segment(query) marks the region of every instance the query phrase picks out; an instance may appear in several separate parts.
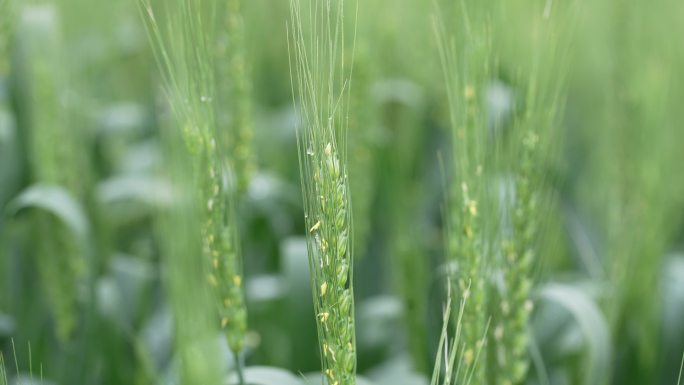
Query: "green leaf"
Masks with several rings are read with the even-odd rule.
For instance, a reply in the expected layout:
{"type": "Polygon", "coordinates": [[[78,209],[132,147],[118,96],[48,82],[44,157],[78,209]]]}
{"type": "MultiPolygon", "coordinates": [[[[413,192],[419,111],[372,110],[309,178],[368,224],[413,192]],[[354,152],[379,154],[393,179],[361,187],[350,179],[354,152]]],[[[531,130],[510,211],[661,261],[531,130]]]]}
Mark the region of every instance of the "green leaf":
{"type": "Polygon", "coordinates": [[[98,280],[96,285],[97,303],[100,312],[108,318],[125,332],[132,331],[139,310],[146,296],[148,288],[154,277],[152,266],[140,259],[122,254],[114,254],[111,258],[109,265],[109,273],[98,280]]]}
{"type": "Polygon", "coordinates": [[[357,311],[358,327],[358,335],[357,342],[359,350],[363,350],[365,354],[370,354],[374,351],[391,348],[396,346],[396,335],[402,331],[402,305],[399,299],[393,296],[385,295],[380,295],[365,299],[359,303],[357,311]]]}
{"type": "MultiPolygon", "coordinates": [[[[261,366],[246,367],[243,374],[247,385],[304,385],[303,381],[290,372],[280,368],[261,366]]],[[[229,384],[238,384],[237,376],[234,372],[230,377],[229,384]]]]}
{"type": "Polygon", "coordinates": [[[595,301],[579,288],[565,284],[549,284],[541,288],[538,294],[541,299],[553,302],[566,309],[573,317],[577,323],[584,337],[584,341],[588,349],[587,365],[585,369],[585,384],[590,385],[602,384],[607,378],[611,369],[611,362],[612,350],[611,335],[605,318],[595,301]]]}
{"type": "Polygon", "coordinates": [[[280,275],[262,274],[251,278],[250,278],[246,285],[246,294],[249,301],[255,304],[267,304],[283,300],[286,294],[284,279],[280,275]]]}
{"type": "Polygon", "coordinates": [[[99,201],[105,204],[110,204],[122,201],[136,201],[154,206],[165,206],[171,203],[173,199],[172,189],[165,181],[152,178],[142,175],[133,175],[131,176],[119,176],[108,179],[98,185],[97,190],[97,196],[99,201]]]}
{"type": "Polygon", "coordinates": [[[172,316],[170,310],[165,306],[160,306],[151,313],[142,326],[136,338],[137,348],[146,356],[145,360],[149,362],[149,365],[157,370],[161,370],[171,361],[172,355],[173,329],[172,316]]]}
{"type": "MultiPolygon", "coordinates": [[[[380,365],[367,371],[366,374],[372,381],[366,381],[366,384],[387,385],[427,385],[431,382],[421,373],[417,373],[413,368],[411,357],[407,355],[399,355],[384,362],[380,365]]],[[[448,338],[447,332],[448,322],[445,322],[443,332],[443,337],[448,338]]],[[[441,357],[439,363],[435,363],[436,366],[442,364],[441,357]]],[[[357,380],[357,385],[361,384],[357,380]]]]}
{"type": "Polygon", "coordinates": [[[84,248],[87,247],[89,240],[89,223],[85,212],[79,202],[72,197],[68,191],[61,187],[55,185],[37,184],[27,188],[6,207],[6,214],[11,216],[17,214],[22,210],[30,208],[34,208],[44,210],[54,215],[68,227],[84,248]]]}
{"type": "Polygon", "coordinates": [[[98,123],[98,129],[101,133],[108,134],[139,134],[147,124],[149,118],[143,105],[127,102],[111,105],[100,114],[98,123]]]}

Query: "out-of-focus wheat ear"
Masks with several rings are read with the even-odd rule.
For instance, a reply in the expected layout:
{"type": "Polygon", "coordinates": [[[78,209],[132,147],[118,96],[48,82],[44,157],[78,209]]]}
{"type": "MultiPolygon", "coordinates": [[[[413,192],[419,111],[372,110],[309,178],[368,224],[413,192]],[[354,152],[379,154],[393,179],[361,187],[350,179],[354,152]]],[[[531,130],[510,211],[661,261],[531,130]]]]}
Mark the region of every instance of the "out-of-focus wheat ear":
{"type": "Polygon", "coordinates": [[[247,188],[257,166],[255,152],[253,146],[253,128],[252,87],[246,43],[246,26],[244,16],[242,0],[225,0],[222,4],[222,17],[219,21],[216,46],[217,88],[217,94],[221,107],[217,111],[217,137],[223,147],[230,150],[226,156],[230,162],[238,192],[243,193],[247,188]]]}
{"type": "MultiPolygon", "coordinates": [[[[26,83],[21,85],[25,92],[19,96],[24,110],[30,114],[27,133],[29,153],[29,163],[35,184],[59,186],[68,192],[77,201],[83,202],[87,196],[88,164],[83,158],[85,142],[83,128],[73,123],[70,106],[65,107],[63,93],[68,86],[65,80],[68,72],[64,55],[61,19],[58,8],[48,4],[23,7],[18,24],[18,31],[22,36],[22,43],[18,50],[22,65],[20,78],[26,83]]],[[[63,342],[67,341],[76,329],[78,317],[78,286],[87,273],[85,252],[78,246],[72,234],[57,218],[45,212],[35,212],[32,218],[38,268],[45,295],[54,314],[58,338],[63,342]]]]}
{"type": "Polygon", "coordinates": [[[489,270],[491,261],[492,246],[495,241],[498,213],[492,209],[491,188],[494,165],[491,160],[494,150],[488,138],[488,131],[486,96],[487,86],[494,61],[489,30],[485,21],[470,26],[468,13],[464,6],[458,9],[457,15],[465,29],[459,33],[448,29],[440,18],[436,18],[434,24],[446,87],[451,135],[451,155],[447,208],[447,248],[449,261],[458,268],[455,278],[462,301],[468,301],[468,305],[462,309],[462,358],[463,370],[469,373],[468,380],[470,384],[481,385],[486,383],[486,359],[480,355],[487,343],[489,270]]]}
{"type": "MultiPolygon", "coordinates": [[[[214,80],[226,73],[221,68],[232,64],[230,53],[234,48],[215,45],[220,42],[215,13],[220,8],[218,0],[209,0],[202,2],[191,2],[179,0],[172,4],[153,6],[149,0],[140,0],[140,10],[160,68],[164,86],[173,114],[175,128],[184,141],[191,167],[187,176],[192,183],[199,225],[196,235],[202,260],[204,283],[213,295],[214,325],[225,333],[230,349],[238,356],[244,348],[244,340],[247,327],[247,314],[245,302],[236,210],[236,185],[234,177],[236,173],[235,150],[232,145],[237,134],[220,126],[217,122],[225,101],[229,110],[239,105],[241,98],[237,97],[228,101],[221,99],[221,86],[218,91],[214,80]],[[159,25],[157,20],[164,20],[165,25],[159,25]],[[158,12],[164,16],[158,18],[158,12]]],[[[225,11],[238,12],[237,5],[230,5],[225,11]]]]}
{"type": "Polygon", "coordinates": [[[501,284],[492,305],[496,312],[491,334],[493,360],[497,369],[493,377],[501,384],[519,384],[526,378],[530,362],[528,353],[529,337],[529,321],[533,306],[531,294],[535,281],[535,272],[543,263],[540,253],[540,241],[545,235],[544,229],[553,206],[553,198],[549,191],[547,170],[553,162],[561,124],[560,119],[562,111],[562,91],[565,77],[564,66],[559,60],[565,47],[559,33],[559,27],[540,13],[534,15],[535,28],[539,29],[539,38],[535,41],[538,53],[531,62],[530,69],[517,81],[522,108],[513,117],[509,126],[505,162],[501,169],[507,174],[507,196],[503,205],[506,221],[503,225],[502,238],[498,246],[501,284]]]}
{"type": "Polygon", "coordinates": [[[505,383],[516,384],[523,380],[528,368],[527,349],[528,337],[527,323],[533,307],[530,294],[533,285],[532,276],[532,269],[535,259],[540,221],[539,203],[540,195],[536,174],[535,151],[538,151],[538,136],[530,130],[524,137],[520,172],[515,177],[515,197],[511,208],[513,227],[513,237],[503,241],[501,246],[504,289],[499,306],[500,321],[494,326],[493,337],[497,346],[496,360],[499,368],[499,379],[505,383]]]}
{"type": "Polygon", "coordinates": [[[162,136],[167,163],[165,172],[173,188],[174,202],[159,214],[157,225],[162,253],[162,261],[165,272],[165,280],[164,284],[174,324],[174,350],[177,355],[180,382],[184,384],[217,383],[221,381],[219,346],[216,342],[218,330],[212,292],[207,290],[206,267],[202,262],[202,242],[199,231],[205,218],[200,190],[192,183],[187,183],[197,177],[194,162],[195,154],[188,151],[178,127],[166,126],[162,136]]]}
{"type": "Polygon", "coordinates": [[[203,252],[208,263],[207,282],[214,292],[220,320],[220,326],[225,332],[229,346],[233,352],[238,353],[242,351],[247,327],[247,314],[244,300],[242,266],[241,261],[235,209],[234,197],[229,185],[223,182],[227,173],[221,171],[219,160],[214,156],[214,160],[209,162],[208,172],[204,174],[205,182],[202,189],[203,197],[201,204],[204,216],[202,230],[203,252]]]}

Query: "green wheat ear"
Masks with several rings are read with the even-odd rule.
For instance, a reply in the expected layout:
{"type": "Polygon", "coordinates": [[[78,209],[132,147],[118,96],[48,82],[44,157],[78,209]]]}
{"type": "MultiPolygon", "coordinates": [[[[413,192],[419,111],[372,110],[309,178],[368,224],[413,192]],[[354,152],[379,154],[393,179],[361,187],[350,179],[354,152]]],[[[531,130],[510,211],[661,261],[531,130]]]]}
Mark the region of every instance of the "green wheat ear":
{"type": "MultiPolygon", "coordinates": [[[[451,281],[449,279],[447,287],[447,299],[444,306],[441,332],[431,378],[430,385],[438,385],[441,377],[443,385],[473,384],[476,379],[478,368],[483,365],[483,354],[485,346],[481,344],[473,352],[464,339],[464,317],[469,301],[468,297],[462,296],[457,307],[453,305],[451,281]],[[450,337],[449,333],[450,327],[454,330],[450,337]]],[[[482,329],[484,338],[488,329],[488,324],[484,324],[482,329]]]]}
{"type": "Polygon", "coordinates": [[[557,152],[557,144],[562,108],[562,94],[564,75],[562,62],[558,62],[563,49],[554,24],[547,20],[539,20],[535,27],[540,29],[539,42],[544,49],[543,55],[533,59],[530,72],[523,78],[519,80],[522,109],[512,119],[503,159],[508,163],[501,168],[510,175],[513,192],[504,206],[510,221],[499,245],[499,268],[502,275],[502,287],[498,294],[498,301],[491,304],[497,311],[490,338],[494,341],[492,352],[496,369],[494,376],[501,384],[520,384],[525,378],[529,368],[528,347],[529,319],[534,306],[530,298],[536,269],[543,263],[539,250],[549,212],[553,207],[553,197],[549,192],[547,170],[553,163],[557,152]]]}
{"type": "MultiPolygon", "coordinates": [[[[485,24],[476,29],[466,29],[459,39],[455,39],[452,32],[447,32],[444,22],[438,18],[434,24],[446,86],[451,134],[452,155],[449,179],[449,187],[447,248],[449,259],[458,268],[457,281],[462,300],[470,303],[462,309],[463,368],[472,372],[468,382],[474,385],[486,384],[486,364],[475,365],[476,358],[488,342],[486,330],[488,322],[488,276],[491,260],[492,246],[495,242],[497,210],[492,210],[491,187],[493,176],[492,145],[488,137],[488,123],[486,119],[486,86],[490,76],[493,59],[490,36],[485,24]]],[[[462,9],[459,15],[467,26],[468,16],[466,10],[462,9]]]]}
{"type": "Polygon", "coordinates": [[[232,164],[238,192],[244,192],[247,188],[256,168],[256,162],[253,146],[252,91],[246,45],[246,29],[242,10],[243,0],[225,0],[223,4],[222,17],[219,21],[219,31],[216,51],[217,71],[217,95],[220,102],[225,108],[218,111],[217,122],[218,131],[217,136],[223,147],[230,150],[231,155],[228,157],[232,164]]]}
{"type": "Polygon", "coordinates": [[[190,153],[173,126],[167,126],[161,135],[168,164],[164,171],[174,189],[174,204],[161,212],[157,223],[163,254],[163,266],[165,273],[165,290],[173,317],[174,350],[178,360],[179,376],[182,384],[208,383],[220,383],[221,374],[216,333],[216,314],[213,310],[214,299],[211,291],[207,290],[206,267],[193,257],[202,257],[202,239],[197,229],[203,229],[203,222],[206,218],[201,191],[192,183],[187,181],[197,180],[195,154],[190,153]]]}
{"type": "Polygon", "coordinates": [[[356,357],[352,274],[353,263],[352,252],[351,207],[345,155],[349,88],[349,78],[344,69],[344,0],[337,0],[315,5],[307,1],[290,0],[291,20],[289,35],[291,49],[293,93],[298,93],[297,99],[303,117],[298,132],[298,144],[308,242],[308,251],[323,372],[330,385],[355,385],[356,357]],[[302,3],[316,10],[303,11],[302,3]]]}
{"type": "MultiPolygon", "coordinates": [[[[88,162],[84,161],[85,152],[81,150],[87,146],[83,129],[73,123],[72,109],[63,107],[62,94],[67,85],[65,81],[67,70],[63,49],[61,19],[57,8],[49,5],[24,7],[19,27],[24,39],[22,57],[27,63],[22,69],[25,73],[28,91],[25,99],[26,109],[31,115],[28,127],[29,162],[35,183],[61,186],[81,203],[87,199],[88,162]]],[[[78,309],[77,291],[79,283],[86,273],[86,257],[69,230],[54,217],[42,212],[36,212],[32,219],[35,233],[39,275],[51,308],[55,316],[57,337],[63,342],[69,339],[76,329],[78,309]]]]}
{"type": "Polygon", "coordinates": [[[217,125],[217,92],[214,80],[219,68],[231,65],[217,60],[230,60],[234,47],[229,46],[230,53],[217,54],[214,50],[218,35],[214,14],[218,6],[217,0],[198,2],[177,0],[155,9],[148,0],[140,0],[140,8],[162,75],[176,125],[182,128],[180,132],[190,157],[200,219],[200,229],[196,236],[200,237],[207,285],[213,292],[218,316],[216,322],[225,333],[231,350],[236,354],[242,352],[247,325],[247,314],[244,299],[242,269],[235,206],[235,186],[227,177],[234,174],[236,165],[240,166],[239,157],[231,146],[233,137],[217,125]],[[161,13],[162,20],[167,24],[160,27],[157,13],[161,13]]]}
{"type": "Polygon", "coordinates": [[[528,362],[526,357],[527,343],[527,323],[533,306],[529,298],[533,283],[531,278],[533,262],[536,258],[536,239],[539,233],[540,197],[536,166],[534,160],[539,158],[534,155],[538,150],[538,136],[532,131],[528,131],[523,140],[521,167],[515,178],[515,198],[511,211],[513,215],[513,237],[504,241],[501,247],[503,259],[502,271],[505,289],[499,305],[500,321],[493,330],[493,336],[497,346],[497,361],[500,371],[499,376],[503,384],[516,384],[523,380],[528,368],[528,362]]]}
{"type": "Polygon", "coordinates": [[[218,308],[221,328],[225,330],[229,346],[233,352],[241,352],[244,346],[244,337],[247,327],[247,317],[242,285],[243,281],[239,250],[239,241],[235,222],[228,224],[225,218],[236,218],[232,198],[226,187],[221,187],[220,174],[215,168],[217,161],[211,163],[208,173],[204,175],[206,184],[203,188],[204,198],[202,202],[204,221],[202,227],[203,251],[210,265],[207,281],[214,291],[218,308]]]}

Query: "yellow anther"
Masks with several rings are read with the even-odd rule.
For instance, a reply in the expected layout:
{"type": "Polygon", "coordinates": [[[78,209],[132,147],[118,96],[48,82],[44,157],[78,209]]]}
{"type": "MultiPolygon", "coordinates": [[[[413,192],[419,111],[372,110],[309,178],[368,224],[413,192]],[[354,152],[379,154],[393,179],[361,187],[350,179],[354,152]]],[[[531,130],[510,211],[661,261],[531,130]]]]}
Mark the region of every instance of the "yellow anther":
{"type": "Polygon", "coordinates": [[[473,86],[471,85],[466,85],[464,91],[464,95],[467,100],[472,99],[475,95],[475,90],[473,86]]]}
{"type": "Polygon", "coordinates": [[[328,286],[327,282],[323,282],[323,283],[320,287],[320,293],[321,297],[325,296],[327,292],[328,286]]]}
{"type": "Polygon", "coordinates": [[[316,231],[320,228],[322,222],[318,221],[309,229],[310,233],[312,233],[316,231]]]}
{"type": "Polygon", "coordinates": [[[474,200],[470,200],[468,203],[468,210],[470,214],[474,217],[477,216],[477,202],[474,200]]]}
{"type": "Polygon", "coordinates": [[[328,346],[327,348],[333,362],[337,362],[336,359],[334,351],[328,346]]]}
{"type": "Polygon", "coordinates": [[[233,278],[233,282],[235,285],[236,286],[241,286],[242,279],[240,275],[235,275],[233,278]]]}
{"type": "Polygon", "coordinates": [[[331,143],[328,143],[326,146],[324,151],[326,156],[331,156],[332,152],[332,148],[331,143]]]}
{"type": "Polygon", "coordinates": [[[330,315],[330,313],[328,312],[323,312],[318,315],[320,317],[321,321],[325,323],[328,319],[330,315]]]}

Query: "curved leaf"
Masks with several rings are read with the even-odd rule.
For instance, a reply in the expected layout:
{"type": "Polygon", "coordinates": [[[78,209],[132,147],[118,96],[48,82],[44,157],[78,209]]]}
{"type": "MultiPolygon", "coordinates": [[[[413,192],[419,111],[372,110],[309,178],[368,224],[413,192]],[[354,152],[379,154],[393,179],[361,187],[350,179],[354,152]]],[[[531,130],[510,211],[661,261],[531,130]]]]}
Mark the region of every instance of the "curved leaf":
{"type": "Polygon", "coordinates": [[[554,302],[567,310],[573,317],[577,323],[583,335],[589,354],[587,361],[585,384],[601,384],[606,379],[610,369],[612,351],[611,336],[606,320],[598,306],[588,295],[578,288],[565,284],[550,284],[541,288],[538,294],[540,298],[554,302]]]}
{"type": "Polygon", "coordinates": [[[173,196],[171,186],[164,181],[140,175],[135,175],[131,176],[119,176],[108,179],[98,185],[97,190],[97,196],[99,201],[106,204],[128,200],[138,201],[153,206],[164,206],[169,204],[173,201],[173,196]]]}
{"type": "MultiPolygon", "coordinates": [[[[246,384],[251,385],[304,385],[303,381],[290,372],[280,368],[264,366],[254,366],[245,368],[244,373],[246,384]]],[[[230,378],[229,384],[238,384],[236,376],[234,372],[230,378]]]]}
{"type": "Polygon", "coordinates": [[[18,195],[8,206],[6,210],[6,215],[16,215],[19,211],[29,208],[37,208],[51,213],[61,220],[73,233],[78,240],[85,246],[88,242],[89,236],[89,222],[81,205],[72,197],[68,191],[61,187],[55,185],[37,184],[27,188],[18,195]]]}
{"type": "MultiPolygon", "coordinates": [[[[423,374],[414,371],[410,356],[402,354],[396,357],[389,359],[378,366],[370,369],[366,373],[373,382],[367,381],[366,384],[389,385],[427,385],[432,382],[423,374]]],[[[444,321],[442,330],[444,338],[447,338],[448,321],[444,321]]],[[[441,359],[434,364],[438,367],[437,372],[443,370],[441,367],[442,362],[441,359]]],[[[448,317],[453,314],[450,309],[445,315],[444,319],[448,320],[448,317]]]]}
{"type": "Polygon", "coordinates": [[[401,331],[402,309],[402,304],[398,298],[387,295],[381,295],[368,298],[360,302],[357,311],[358,324],[357,331],[358,335],[357,342],[359,349],[369,352],[375,349],[380,349],[395,346],[396,336],[401,331]]]}

